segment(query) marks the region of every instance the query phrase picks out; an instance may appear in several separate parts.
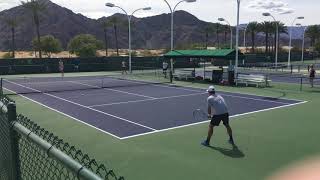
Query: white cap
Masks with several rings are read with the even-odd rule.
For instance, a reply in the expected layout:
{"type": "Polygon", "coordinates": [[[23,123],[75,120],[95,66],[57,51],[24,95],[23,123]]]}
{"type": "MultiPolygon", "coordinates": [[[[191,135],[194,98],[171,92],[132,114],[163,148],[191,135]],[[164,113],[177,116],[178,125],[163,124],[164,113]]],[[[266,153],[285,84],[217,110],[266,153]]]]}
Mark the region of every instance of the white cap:
{"type": "Polygon", "coordinates": [[[209,86],[209,89],[208,87],[207,92],[215,92],[215,87],[213,86],[209,86]]]}

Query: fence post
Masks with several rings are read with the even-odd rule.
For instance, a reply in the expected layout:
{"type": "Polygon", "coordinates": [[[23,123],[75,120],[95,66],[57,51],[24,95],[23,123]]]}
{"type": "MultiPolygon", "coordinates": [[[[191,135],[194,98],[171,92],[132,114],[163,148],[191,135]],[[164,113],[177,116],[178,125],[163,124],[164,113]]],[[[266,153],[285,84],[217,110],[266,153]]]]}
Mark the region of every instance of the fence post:
{"type": "Polygon", "coordinates": [[[0,97],[3,97],[3,78],[1,78],[0,83],[0,89],[1,87],[0,92],[0,97]]]}
{"type": "MultiPolygon", "coordinates": [[[[18,141],[19,139],[17,132],[16,133],[12,127],[13,126],[10,126],[10,134],[11,142],[12,157],[13,169],[12,169],[14,180],[21,180],[20,166],[19,151],[18,141]]],[[[15,103],[11,102],[7,105],[8,111],[8,120],[10,125],[12,125],[13,125],[12,123],[17,120],[16,106],[15,103]]]]}
{"type": "Polygon", "coordinates": [[[170,80],[170,83],[173,83],[173,73],[171,69],[169,73],[170,73],[169,75],[170,77],[169,76],[170,80]]]}

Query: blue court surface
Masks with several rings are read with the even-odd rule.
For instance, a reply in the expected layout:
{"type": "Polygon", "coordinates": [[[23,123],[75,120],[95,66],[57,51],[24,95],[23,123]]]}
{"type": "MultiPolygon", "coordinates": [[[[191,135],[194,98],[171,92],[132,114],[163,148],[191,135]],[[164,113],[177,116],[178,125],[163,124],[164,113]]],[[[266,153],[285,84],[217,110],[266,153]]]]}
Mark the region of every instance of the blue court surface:
{"type": "MultiPolygon", "coordinates": [[[[120,139],[125,139],[175,129],[208,122],[199,122],[194,119],[192,114],[195,109],[200,109],[207,110],[206,101],[208,94],[202,89],[173,86],[161,84],[154,84],[134,85],[137,81],[126,80],[127,86],[117,86],[105,88],[95,88],[101,82],[93,77],[76,77],[63,79],[59,78],[45,78],[36,80],[33,82],[26,82],[22,80],[6,80],[3,87],[13,92],[15,92],[32,101],[69,117],[80,122],[120,139]],[[49,92],[48,89],[61,86],[65,88],[64,91],[49,92]],[[74,85],[83,86],[83,89],[76,90],[72,90],[74,85]],[[36,92],[34,93],[22,93],[27,90],[36,92]]],[[[292,106],[305,103],[297,100],[281,99],[226,92],[217,92],[224,97],[229,107],[231,117],[235,117],[243,115],[292,106]]],[[[111,82],[115,83],[122,80],[107,78],[107,82],[111,82]]]]}

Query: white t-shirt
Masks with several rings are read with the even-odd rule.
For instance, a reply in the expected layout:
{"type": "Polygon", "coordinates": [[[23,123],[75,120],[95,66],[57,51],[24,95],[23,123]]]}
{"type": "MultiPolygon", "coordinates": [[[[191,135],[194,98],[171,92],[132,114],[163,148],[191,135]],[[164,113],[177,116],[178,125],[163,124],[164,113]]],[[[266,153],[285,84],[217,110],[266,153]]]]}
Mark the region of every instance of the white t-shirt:
{"type": "Polygon", "coordinates": [[[168,63],[167,62],[163,62],[163,69],[168,69],[168,63]]]}
{"type": "Polygon", "coordinates": [[[219,95],[212,95],[210,96],[209,96],[207,100],[208,104],[208,107],[212,107],[211,108],[213,115],[220,115],[228,113],[228,108],[223,97],[219,95]]]}
{"type": "Polygon", "coordinates": [[[122,67],[125,68],[126,66],[126,62],[123,61],[122,63],[122,67]]]}

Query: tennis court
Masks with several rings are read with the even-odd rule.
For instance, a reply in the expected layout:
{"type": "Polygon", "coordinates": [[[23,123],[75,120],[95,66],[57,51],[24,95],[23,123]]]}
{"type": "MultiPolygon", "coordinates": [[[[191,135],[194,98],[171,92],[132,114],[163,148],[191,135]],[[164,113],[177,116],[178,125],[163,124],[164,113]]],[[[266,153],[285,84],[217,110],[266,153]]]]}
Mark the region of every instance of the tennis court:
{"type": "MultiPolygon", "coordinates": [[[[202,123],[193,119],[192,112],[196,109],[206,109],[206,103],[207,93],[202,89],[174,86],[166,84],[156,83],[151,83],[147,81],[141,81],[103,76],[84,76],[82,77],[52,77],[9,79],[3,79],[2,84],[4,88],[12,93],[20,95],[32,101],[62,114],[82,123],[84,123],[96,129],[120,139],[125,139],[174,129],[202,123]]],[[[296,105],[305,103],[302,101],[241,94],[225,92],[219,92],[226,100],[232,117],[296,105]]]]}

